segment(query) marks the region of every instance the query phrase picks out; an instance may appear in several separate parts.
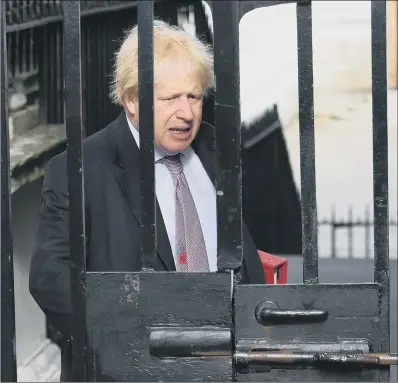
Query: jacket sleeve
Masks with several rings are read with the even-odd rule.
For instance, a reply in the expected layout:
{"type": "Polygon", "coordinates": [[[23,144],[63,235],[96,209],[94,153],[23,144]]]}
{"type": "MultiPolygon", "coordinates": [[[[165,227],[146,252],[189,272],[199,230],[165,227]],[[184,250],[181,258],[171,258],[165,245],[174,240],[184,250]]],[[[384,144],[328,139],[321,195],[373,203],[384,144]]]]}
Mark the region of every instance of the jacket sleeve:
{"type": "Polygon", "coordinates": [[[29,284],[29,290],[34,299],[56,329],[65,337],[69,338],[72,309],[71,302],[69,248],[69,232],[67,180],[66,169],[66,156],[62,155],[52,159],[48,164],[44,176],[42,190],[42,197],[37,228],[35,245],[30,267],[29,284]]]}

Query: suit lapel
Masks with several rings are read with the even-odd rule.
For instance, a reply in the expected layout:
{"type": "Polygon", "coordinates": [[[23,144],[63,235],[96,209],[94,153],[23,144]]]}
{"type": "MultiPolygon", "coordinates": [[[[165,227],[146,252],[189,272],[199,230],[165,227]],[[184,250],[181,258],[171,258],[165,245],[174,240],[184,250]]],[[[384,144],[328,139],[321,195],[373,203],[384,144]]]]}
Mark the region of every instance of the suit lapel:
{"type": "MultiPolygon", "coordinates": [[[[116,121],[114,126],[110,129],[112,136],[115,152],[114,158],[115,168],[115,175],[122,191],[123,196],[132,214],[141,226],[141,217],[140,194],[141,196],[140,182],[139,150],[131,133],[124,113],[123,111],[116,121]]],[[[171,271],[175,271],[175,265],[163,218],[157,200],[156,203],[157,227],[157,252],[166,269],[171,271]]]]}
{"type": "Polygon", "coordinates": [[[202,124],[199,130],[195,139],[192,143],[192,147],[199,158],[210,179],[215,187],[215,166],[214,143],[215,135],[214,127],[206,122],[202,122],[202,124]]]}

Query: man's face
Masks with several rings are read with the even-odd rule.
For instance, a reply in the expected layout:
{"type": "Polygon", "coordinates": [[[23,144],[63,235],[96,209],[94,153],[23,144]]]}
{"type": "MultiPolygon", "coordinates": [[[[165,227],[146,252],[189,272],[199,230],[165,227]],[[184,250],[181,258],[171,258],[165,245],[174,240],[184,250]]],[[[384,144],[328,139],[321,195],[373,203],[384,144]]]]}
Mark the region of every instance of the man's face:
{"type": "MultiPolygon", "coordinates": [[[[160,67],[160,81],[154,86],[154,110],[155,128],[154,133],[156,145],[160,145],[166,152],[179,152],[184,150],[191,144],[197,133],[201,122],[202,114],[203,99],[202,90],[199,83],[190,69],[190,61],[183,55],[163,62],[160,67]]],[[[133,123],[137,126],[139,122],[139,104],[137,99],[136,102],[128,102],[127,105],[130,117],[134,114],[133,123]]]]}

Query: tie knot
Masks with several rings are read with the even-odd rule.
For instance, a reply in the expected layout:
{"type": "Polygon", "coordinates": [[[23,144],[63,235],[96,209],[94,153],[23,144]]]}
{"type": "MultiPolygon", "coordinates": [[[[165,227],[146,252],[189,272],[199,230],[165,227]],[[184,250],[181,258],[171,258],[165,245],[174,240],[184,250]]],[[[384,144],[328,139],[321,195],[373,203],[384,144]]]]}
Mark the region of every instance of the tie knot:
{"type": "Polygon", "coordinates": [[[162,160],[162,161],[166,166],[169,170],[173,177],[174,176],[175,176],[181,173],[182,173],[183,170],[180,158],[180,154],[176,154],[176,155],[169,156],[165,156],[162,160]]]}

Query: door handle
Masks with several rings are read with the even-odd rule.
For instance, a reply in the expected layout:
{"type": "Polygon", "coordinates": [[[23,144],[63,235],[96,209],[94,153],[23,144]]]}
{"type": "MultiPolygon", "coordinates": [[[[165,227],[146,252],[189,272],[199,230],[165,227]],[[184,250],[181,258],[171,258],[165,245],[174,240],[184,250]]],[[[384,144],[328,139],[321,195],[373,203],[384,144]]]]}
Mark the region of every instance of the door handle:
{"type": "Polygon", "coordinates": [[[281,309],[277,306],[275,302],[266,301],[261,303],[257,306],[255,315],[258,322],[262,325],[291,324],[317,323],[326,321],[328,317],[328,311],[319,309],[299,310],[285,309],[281,309]]]}
{"type": "Polygon", "coordinates": [[[328,316],[328,312],[325,310],[299,310],[277,309],[263,309],[260,314],[263,322],[274,322],[272,323],[277,324],[292,323],[290,324],[307,323],[322,322],[326,320],[328,316]]]}

